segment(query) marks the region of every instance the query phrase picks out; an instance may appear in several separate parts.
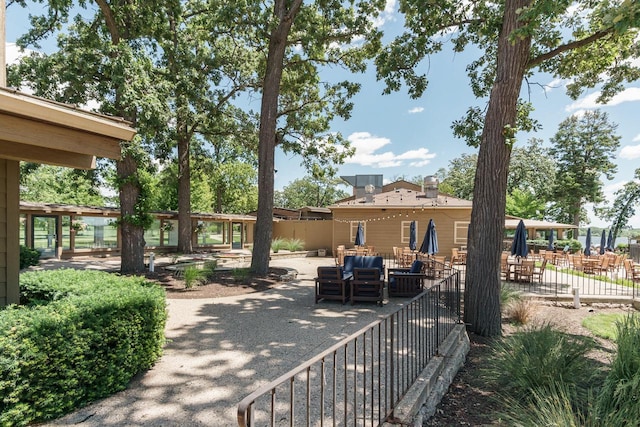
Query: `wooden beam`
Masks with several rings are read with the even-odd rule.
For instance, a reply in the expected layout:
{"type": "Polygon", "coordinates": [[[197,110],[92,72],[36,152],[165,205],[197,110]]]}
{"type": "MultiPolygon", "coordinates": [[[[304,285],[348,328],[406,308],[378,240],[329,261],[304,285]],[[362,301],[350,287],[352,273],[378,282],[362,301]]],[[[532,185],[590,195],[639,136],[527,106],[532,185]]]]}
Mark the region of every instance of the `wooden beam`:
{"type": "Polygon", "coordinates": [[[49,164],[59,166],[64,166],[79,169],[94,169],[96,165],[96,160],[95,156],[52,149],[4,141],[0,139],[0,158],[4,158],[13,160],[49,164]]]}
{"type": "Polygon", "coordinates": [[[71,105],[63,104],[28,95],[12,90],[0,90],[0,111],[12,115],[25,117],[62,126],[106,136],[118,140],[130,141],[134,136],[136,132],[127,122],[122,119],[88,112],[71,105]]]}
{"type": "Polygon", "coordinates": [[[27,145],[32,145],[40,147],[110,158],[115,159],[121,159],[121,150],[119,140],[99,135],[93,134],[14,116],[0,114],[0,140],[11,141],[27,145]]]}

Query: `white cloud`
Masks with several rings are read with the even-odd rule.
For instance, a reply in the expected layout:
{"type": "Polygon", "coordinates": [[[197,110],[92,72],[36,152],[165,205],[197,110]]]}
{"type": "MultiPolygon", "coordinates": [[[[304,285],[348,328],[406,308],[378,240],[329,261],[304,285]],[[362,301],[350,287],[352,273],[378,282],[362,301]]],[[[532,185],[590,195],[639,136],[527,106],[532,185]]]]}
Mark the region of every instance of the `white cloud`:
{"type": "Polygon", "coordinates": [[[590,109],[602,107],[603,105],[614,106],[626,102],[640,101],[640,87],[630,87],[617,94],[606,104],[597,104],[596,99],[600,96],[601,92],[597,91],[582,98],[567,106],[565,111],[571,111],[581,109],[590,109]]]}
{"type": "Polygon", "coordinates": [[[348,138],[355,150],[355,154],[351,158],[347,159],[345,163],[356,164],[380,168],[399,167],[405,165],[413,167],[420,167],[429,163],[436,155],[432,153],[426,148],[420,148],[411,150],[398,154],[391,151],[377,152],[392,142],[387,138],[374,136],[367,132],[357,132],[350,135],[348,138]]]}
{"type": "Polygon", "coordinates": [[[634,137],[632,141],[635,142],[636,142],[640,141],[640,134],[639,134],[635,137],[634,137]]]}
{"type": "Polygon", "coordinates": [[[424,111],[424,107],[415,107],[409,110],[408,111],[409,114],[413,114],[420,113],[424,111]]]}
{"type": "MultiPolygon", "coordinates": [[[[623,147],[621,151],[620,150],[619,158],[631,160],[640,158],[640,145],[628,145],[623,147]]],[[[636,142],[637,138],[633,140],[636,142]]]]}
{"type": "Polygon", "coordinates": [[[396,17],[396,8],[397,0],[386,0],[384,11],[379,15],[377,19],[374,20],[374,24],[376,27],[380,27],[384,25],[388,21],[395,21],[396,17]]]}
{"type": "Polygon", "coordinates": [[[14,43],[6,43],[5,53],[7,65],[17,63],[21,57],[28,56],[34,51],[27,49],[21,52],[19,47],[14,43]]]}

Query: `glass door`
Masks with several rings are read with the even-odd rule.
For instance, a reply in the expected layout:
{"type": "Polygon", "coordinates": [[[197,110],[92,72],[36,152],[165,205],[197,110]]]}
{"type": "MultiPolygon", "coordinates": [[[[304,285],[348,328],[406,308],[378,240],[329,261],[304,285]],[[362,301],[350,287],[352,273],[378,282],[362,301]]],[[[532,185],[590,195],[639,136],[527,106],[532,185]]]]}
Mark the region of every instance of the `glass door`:
{"type": "Polygon", "coordinates": [[[57,256],[57,240],[58,216],[38,216],[34,215],[32,218],[32,248],[38,250],[41,254],[41,258],[51,258],[57,256]]]}
{"type": "Polygon", "coordinates": [[[243,237],[242,233],[243,225],[242,223],[232,223],[232,249],[242,249],[243,245],[243,237]]]}

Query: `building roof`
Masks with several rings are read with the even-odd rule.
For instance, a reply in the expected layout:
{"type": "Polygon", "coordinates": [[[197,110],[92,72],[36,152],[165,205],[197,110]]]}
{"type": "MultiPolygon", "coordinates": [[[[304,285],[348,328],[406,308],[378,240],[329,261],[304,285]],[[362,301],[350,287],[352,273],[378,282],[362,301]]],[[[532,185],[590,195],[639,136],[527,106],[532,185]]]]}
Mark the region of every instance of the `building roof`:
{"type": "MultiPolygon", "coordinates": [[[[20,201],[20,211],[55,213],[67,213],[77,215],[90,215],[117,216],[121,213],[120,208],[114,207],[101,207],[63,204],[42,203],[20,201]]],[[[210,213],[202,213],[192,212],[190,218],[204,220],[225,220],[248,221],[255,222],[256,218],[254,216],[238,214],[210,213]]],[[[168,219],[176,219],[178,213],[175,211],[154,211],[150,213],[157,217],[168,219]]]]}
{"type": "Polygon", "coordinates": [[[121,141],[130,141],[136,132],[128,123],[121,119],[79,110],[74,106],[59,103],[22,93],[12,89],[0,88],[0,158],[49,164],[84,169],[95,168],[95,157],[121,159],[121,141]]]}
{"type": "Polygon", "coordinates": [[[420,207],[459,208],[472,208],[472,202],[467,200],[457,198],[440,192],[436,198],[427,198],[424,192],[403,188],[398,188],[382,193],[369,195],[370,200],[366,197],[344,199],[335,203],[334,205],[329,206],[330,209],[351,208],[357,207],[366,208],[375,208],[380,207],[391,208],[395,207],[399,208],[420,207]]]}
{"type": "MultiPolygon", "coordinates": [[[[529,229],[574,229],[578,227],[572,224],[566,224],[541,220],[531,219],[522,219],[526,228],[529,229]]],[[[505,229],[516,229],[518,224],[521,219],[516,217],[510,216],[506,216],[505,221],[505,229]]]]}

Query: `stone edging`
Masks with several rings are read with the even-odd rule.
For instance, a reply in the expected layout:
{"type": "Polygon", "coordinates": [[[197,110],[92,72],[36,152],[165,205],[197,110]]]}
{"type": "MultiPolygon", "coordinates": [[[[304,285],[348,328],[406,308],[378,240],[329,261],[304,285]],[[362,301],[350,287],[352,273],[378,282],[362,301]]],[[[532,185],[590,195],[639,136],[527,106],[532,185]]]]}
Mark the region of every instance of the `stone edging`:
{"type": "Polygon", "coordinates": [[[435,413],[436,407],[443,397],[458,371],[465,361],[466,356],[470,348],[470,342],[464,325],[456,325],[441,346],[438,355],[434,356],[396,407],[394,411],[395,419],[391,422],[382,423],[383,427],[402,426],[420,427],[426,419],[430,418],[435,413]]]}

